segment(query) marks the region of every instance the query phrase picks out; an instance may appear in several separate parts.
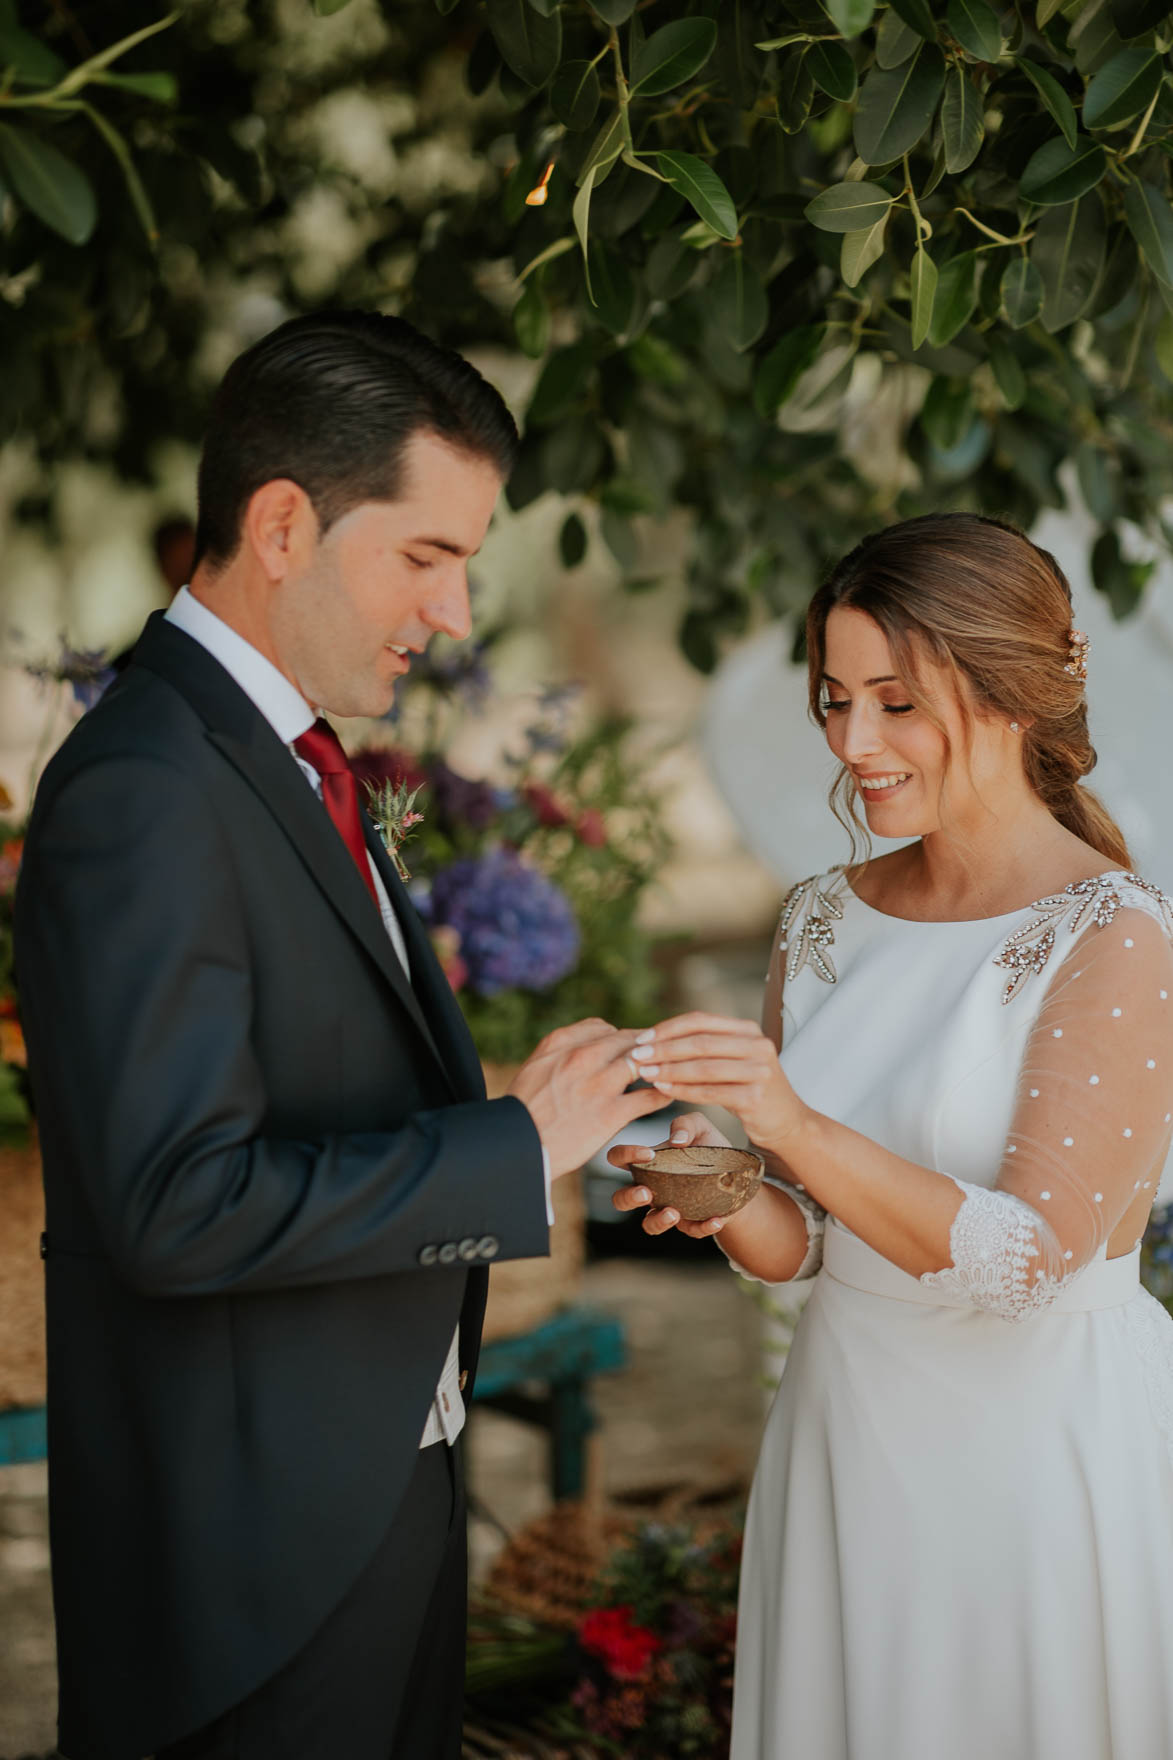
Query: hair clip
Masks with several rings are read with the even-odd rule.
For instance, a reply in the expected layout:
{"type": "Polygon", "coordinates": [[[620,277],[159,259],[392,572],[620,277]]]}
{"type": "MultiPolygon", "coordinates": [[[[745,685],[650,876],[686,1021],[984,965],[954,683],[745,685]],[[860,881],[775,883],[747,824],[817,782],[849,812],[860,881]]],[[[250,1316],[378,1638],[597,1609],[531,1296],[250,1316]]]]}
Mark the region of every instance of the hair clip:
{"type": "Polygon", "coordinates": [[[1069,650],[1068,659],[1064,666],[1064,671],[1082,682],[1086,680],[1090,642],[1088,636],[1080,630],[1073,627],[1069,633],[1069,650]]]}

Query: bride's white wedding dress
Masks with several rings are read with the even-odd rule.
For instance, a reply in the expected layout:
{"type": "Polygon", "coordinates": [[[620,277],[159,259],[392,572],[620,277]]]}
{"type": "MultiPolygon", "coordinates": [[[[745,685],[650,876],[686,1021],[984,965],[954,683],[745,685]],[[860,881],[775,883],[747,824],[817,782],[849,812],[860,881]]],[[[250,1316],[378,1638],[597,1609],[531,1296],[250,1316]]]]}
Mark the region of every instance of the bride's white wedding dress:
{"type": "Polygon", "coordinates": [[[784,912],[783,1068],[804,1101],[901,1155],[956,1179],[965,1197],[951,1234],[952,1266],[918,1281],[828,1218],[823,1260],[769,1417],[747,1517],[735,1692],[732,1760],[1169,1760],[1173,1753],[1173,1322],[1138,1283],[1138,1249],[1107,1260],[1107,1240],[1125,1225],[1138,1242],[1168,1148],[1173,1107],[1173,905],[1132,875],[1106,874],[1006,916],[963,922],[906,922],[866,906],[838,869],[793,889],[784,912]]]}

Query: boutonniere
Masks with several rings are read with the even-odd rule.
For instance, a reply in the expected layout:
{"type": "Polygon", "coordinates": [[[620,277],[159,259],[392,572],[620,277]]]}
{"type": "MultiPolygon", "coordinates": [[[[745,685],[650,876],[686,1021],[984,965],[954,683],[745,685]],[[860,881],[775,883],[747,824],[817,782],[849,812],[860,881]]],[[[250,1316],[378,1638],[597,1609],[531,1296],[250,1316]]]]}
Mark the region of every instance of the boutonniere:
{"type": "Polygon", "coordinates": [[[423,821],[424,815],[413,810],[422,785],[410,790],[405,783],[393,784],[388,780],[379,783],[367,782],[368,808],[380,838],[400,877],[405,883],[411,878],[401,855],[401,848],[423,821]]]}

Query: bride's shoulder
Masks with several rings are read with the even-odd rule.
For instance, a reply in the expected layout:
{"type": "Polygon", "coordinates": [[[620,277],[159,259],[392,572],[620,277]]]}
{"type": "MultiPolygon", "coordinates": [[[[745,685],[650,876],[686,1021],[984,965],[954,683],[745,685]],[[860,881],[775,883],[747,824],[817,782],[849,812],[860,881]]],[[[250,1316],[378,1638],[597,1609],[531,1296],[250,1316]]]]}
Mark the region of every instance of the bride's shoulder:
{"type": "Polygon", "coordinates": [[[1158,944],[1173,945],[1173,899],[1159,887],[1131,870],[1110,870],[1075,880],[1058,890],[1035,900],[1026,910],[1027,919],[1006,938],[994,963],[1011,973],[1003,994],[1003,1002],[1011,1002],[1031,976],[1045,973],[1057,948],[1072,948],[1075,941],[1094,931],[1102,954],[1117,946],[1136,957],[1138,920],[1147,919],[1156,946],[1141,951],[1155,952],[1158,944]]]}
{"type": "Polygon", "coordinates": [[[790,888],[782,902],[776,951],[785,962],[785,979],[788,984],[808,965],[826,984],[838,982],[833,953],[836,925],[844,914],[844,899],[848,889],[845,867],[837,866],[810,876],[790,888]]]}

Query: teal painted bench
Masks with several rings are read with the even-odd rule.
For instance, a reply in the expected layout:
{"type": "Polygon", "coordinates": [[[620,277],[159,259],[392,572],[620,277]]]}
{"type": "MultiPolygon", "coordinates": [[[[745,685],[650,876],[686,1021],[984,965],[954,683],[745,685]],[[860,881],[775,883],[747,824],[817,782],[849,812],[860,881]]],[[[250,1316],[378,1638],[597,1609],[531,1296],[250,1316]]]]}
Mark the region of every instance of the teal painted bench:
{"type": "Polygon", "coordinates": [[[43,1459],[47,1453],[46,1410],[44,1406],[23,1408],[21,1407],[0,1411],[0,1466],[43,1459]]]}
{"type": "Polygon", "coordinates": [[[585,1442],[598,1421],[590,1397],[590,1382],[595,1375],[624,1368],[627,1360],[625,1332],[619,1319],[587,1307],[570,1307],[522,1336],[490,1342],[481,1349],[473,1401],[547,1430],[550,1441],[550,1483],[555,1500],[580,1496],[584,1488],[585,1442]]]}

